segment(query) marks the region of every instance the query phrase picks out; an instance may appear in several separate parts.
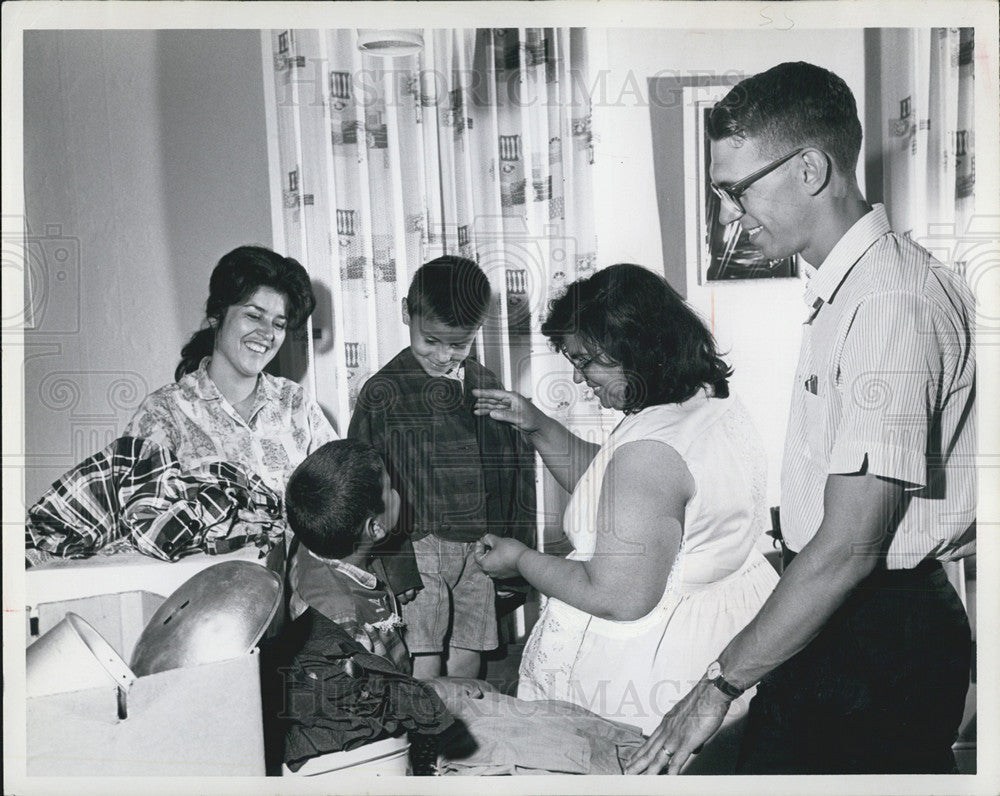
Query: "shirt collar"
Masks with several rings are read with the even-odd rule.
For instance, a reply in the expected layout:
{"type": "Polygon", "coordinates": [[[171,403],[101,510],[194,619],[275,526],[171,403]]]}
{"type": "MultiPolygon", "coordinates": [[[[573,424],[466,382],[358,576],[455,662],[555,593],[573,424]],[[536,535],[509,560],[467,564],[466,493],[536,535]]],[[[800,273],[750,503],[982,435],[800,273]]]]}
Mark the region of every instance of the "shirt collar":
{"type": "Polygon", "coordinates": [[[371,590],[376,589],[378,581],[374,574],[342,560],[330,558],[325,558],[307,550],[308,553],[313,557],[345,575],[364,588],[371,590]]]}
{"type": "Polygon", "coordinates": [[[209,375],[207,369],[212,357],[204,357],[201,361],[197,370],[189,374],[191,378],[191,386],[197,398],[204,400],[218,400],[223,397],[216,385],[209,375]]]}
{"type": "Polygon", "coordinates": [[[808,306],[815,308],[818,300],[828,303],[853,267],[867,250],[880,238],[892,231],[883,204],[875,204],[869,212],[855,222],[852,226],[839,240],[809,281],[803,299],[808,306]]]}
{"type": "MultiPolygon", "coordinates": [[[[204,357],[201,361],[197,370],[190,374],[192,389],[197,398],[204,400],[219,400],[223,397],[217,386],[210,376],[207,370],[212,357],[204,357]]],[[[256,388],[256,398],[253,410],[254,414],[262,404],[277,398],[278,394],[278,389],[272,378],[268,374],[261,372],[258,377],[256,388]]]]}
{"type": "Polygon", "coordinates": [[[407,355],[404,361],[407,369],[410,370],[415,377],[424,379],[443,378],[457,381],[464,385],[466,373],[466,360],[459,364],[459,366],[445,374],[438,376],[432,376],[425,371],[412,351],[412,347],[408,347],[403,351],[407,355]]]}
{"type": "Polygon", "coordinates": [[[258,377],[257,388],[257,406],[270,401],[275,400],[279,397],[279,389],[275,380],[269,373],[261,372],[258,377]]]}

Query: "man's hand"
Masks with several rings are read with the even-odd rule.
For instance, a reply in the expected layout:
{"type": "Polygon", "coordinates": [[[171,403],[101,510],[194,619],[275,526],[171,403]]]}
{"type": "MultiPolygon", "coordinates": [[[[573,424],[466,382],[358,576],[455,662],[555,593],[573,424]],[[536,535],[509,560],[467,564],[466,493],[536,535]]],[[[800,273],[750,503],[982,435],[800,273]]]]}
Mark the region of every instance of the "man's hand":
{"type": "Polygon", "coordinates": [[[655,775],[668,766],[667,773],[678,774],[692,754],[698,751],[720,727],[728,710],[731,700],[708,681],[703,679],[665,715],[658,727],[634,755],[624,773],[655,775]]]}

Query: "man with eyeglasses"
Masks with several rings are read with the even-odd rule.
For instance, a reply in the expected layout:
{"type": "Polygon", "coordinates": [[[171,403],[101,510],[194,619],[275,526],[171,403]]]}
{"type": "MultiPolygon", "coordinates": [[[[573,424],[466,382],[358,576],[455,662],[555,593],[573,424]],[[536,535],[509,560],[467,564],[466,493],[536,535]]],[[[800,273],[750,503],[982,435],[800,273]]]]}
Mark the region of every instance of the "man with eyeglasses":
{"type": "Polygon", "coordinates": [[[721,200],[720,221],[740,224],[765,257],[777,259],[799,254],[815,269],[805,292],[806,309],[781,474],[781,525],[788,561],[778,585],[755,619],[722,650],[699,683],[667,714],[628,768],[629,773],[677,773],[719,726],[732,700],[755,683],[737,774],[956,773],[951,746],[961,720],[970,672],[970,630],[965,610],[940,565],[974,553],[976,508],[974,310],[972,294],[959,277],[906,237],[891,232],[884,207],[866,202],[855,176],[862,135],[853,94],[839,77],[810,63],[785,63],[740,82],[713,110],[708,123],[713,188],[721,200]]]}

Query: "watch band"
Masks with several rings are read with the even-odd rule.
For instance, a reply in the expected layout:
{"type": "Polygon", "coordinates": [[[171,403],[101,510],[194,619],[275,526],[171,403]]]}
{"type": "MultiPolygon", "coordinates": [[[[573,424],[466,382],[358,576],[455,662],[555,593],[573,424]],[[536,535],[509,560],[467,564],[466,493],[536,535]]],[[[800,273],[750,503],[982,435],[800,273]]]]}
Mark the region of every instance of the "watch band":
{"type": "Polygon", "coordinates": [[[735,699],[739,697],[744,693],[746,689],[734,685],[730,683],[720,674],[720,675],[709,681],[716,687],[716,688],[728,696],[735,699]]]}
{"type": "Polygon", "coordinates": [[[723,675],[721,664],[717,661],[713,661],[709,666],[706,672],[706,679],[727,696],[734,699],[742,695],[746,690],[727,681],[723,675]]]}

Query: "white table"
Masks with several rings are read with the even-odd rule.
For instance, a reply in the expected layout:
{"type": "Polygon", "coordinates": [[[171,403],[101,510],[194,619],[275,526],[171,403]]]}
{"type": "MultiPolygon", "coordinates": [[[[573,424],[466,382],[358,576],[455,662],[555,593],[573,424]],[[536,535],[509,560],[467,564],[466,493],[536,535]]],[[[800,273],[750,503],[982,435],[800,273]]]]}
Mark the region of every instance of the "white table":
{"type": "Polygon", "coordinates": [[[25,570],[25,604],[30,610],[43,603],[55,602],[112,593],[144,591],[167,597],[178,587],[196,573],[208,567],[225,561],[240,560],[256,561],[265,566],[267,560],[258,557],[260,552],[256,547],[248,546],[226,554],[219,555],[195,554],[174,562],[162,561],[135,551],[123,551],[107,556],[97,555],[84,559],[60,559],[47,562],[25,570]]]}

